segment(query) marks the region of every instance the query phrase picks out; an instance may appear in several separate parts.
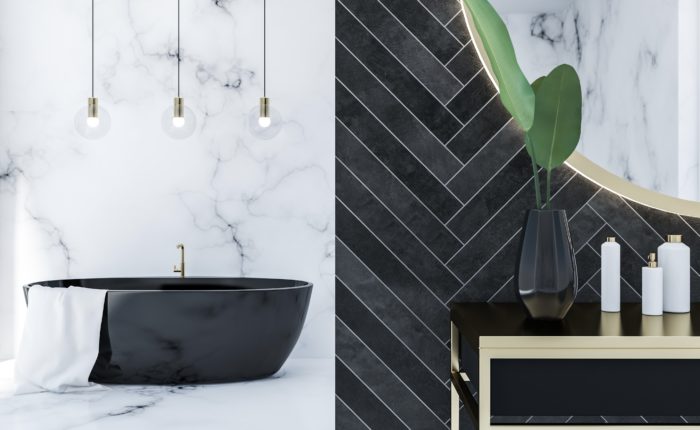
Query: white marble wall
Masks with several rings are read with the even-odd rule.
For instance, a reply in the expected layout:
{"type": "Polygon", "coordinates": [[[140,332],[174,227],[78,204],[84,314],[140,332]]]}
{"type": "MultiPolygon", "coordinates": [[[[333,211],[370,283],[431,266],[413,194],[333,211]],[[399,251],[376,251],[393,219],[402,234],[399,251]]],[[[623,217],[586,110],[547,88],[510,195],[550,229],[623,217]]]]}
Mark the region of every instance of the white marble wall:
{"type": "Polygon", "coordinates": [[[23,283],[53,278],[119,276],[169,276],[178,257],[176,243],[186,243],[188,272],[193,276],[258,276],[299,278],[316,284],[305,328],[293,356],[331,357],[333,353],[334,193],[333,2],[322,0],[299,1],[268,0],[268,95],[286,120],[282,132],[271,141],[255,140],[246,129],[246,116],[262,93],[262,0],[182,0],[182,94],[199,119],[194,137],[182,141],[170,140],[160,128],[161,113],[172,104],[176,82],[176,0],[96,0],[96,94],[112,116],[112,131],[102,140],[88,141],[78,136],[73,127],[73,114],[86,103],[90,88],[90,0],[39,0],[30,2],[0,2],[0,358],[9,357],[25,310],[18,289],[23,283]]]}
{"type": "MultiPolygon", "coordinates": [[[[682,116],[689,112],[678,107],[689,105],[683,98],[691,93],[697,99],[697,89],[683,88],[678,74],[688,70],[685,57],[679,57],[679,16],[683,16],[678,0],[572,0],[555,3],[508,0],[500,0],[496,5],[503,15],[512,37],[520,64],[531,81],[547,73],[557,64],[568,63],[576,68],[581,78],[584,108],[582,135],[578,150],[592,160],[616,174],[646,188],[698,201],[697,133],[685,128],[693,125],[682,116]],[[535,11],[524,5],[541,4],[543,9],[535,11]]],[[[688,48],[698,50],[697,38],[687,42],[688,48]]],[[[698,81],[695,75],[682,78],[685,83],[698,81]]]]}

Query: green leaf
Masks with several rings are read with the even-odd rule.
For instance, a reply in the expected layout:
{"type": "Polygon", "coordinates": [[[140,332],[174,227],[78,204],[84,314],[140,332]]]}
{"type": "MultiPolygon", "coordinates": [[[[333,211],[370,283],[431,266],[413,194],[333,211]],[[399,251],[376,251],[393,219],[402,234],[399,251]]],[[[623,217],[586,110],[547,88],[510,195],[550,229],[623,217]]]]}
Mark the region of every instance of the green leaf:
{"type": "Polygon", "coordinates": [[[502,103],[521,127],[525,130],[529,130],[533,123],[535,104],[535,94],[519,66],[511,40],[505,24],[490,3],[486,0],[463,0],[471,16],[486,53],[499,88],[500,96],[502,103]]]}
{"type": "MultiPolygon", "coordinates": [[[[528,134],[526,132],[525,139],[525,146],[528,154],[534,161],[534,153],[533,146],[530,139],[528,134]]],[[[546,77],[542,76],[534,81],[531,85],[532,88],[535,93],[544,79],[546,77]]]]}
{"type": "Polygon", "coordinates": [[[541,167],[549,171],[563,164],[575,149],[580,139],[582,112],[582,98],[579,78],[575,70],[570,65],[564,64],[554,68],[550,74],[535,81],[535,115],[533,124],[528,133],[535,161],[541,167]]]}
{"type": "Polygon", "coordinates": [[[545,76],[541,76],[533,82],[532,82],[531,86],[534,92],[536,93],[536,92],[544,79],[545,79],[545,76]]]}

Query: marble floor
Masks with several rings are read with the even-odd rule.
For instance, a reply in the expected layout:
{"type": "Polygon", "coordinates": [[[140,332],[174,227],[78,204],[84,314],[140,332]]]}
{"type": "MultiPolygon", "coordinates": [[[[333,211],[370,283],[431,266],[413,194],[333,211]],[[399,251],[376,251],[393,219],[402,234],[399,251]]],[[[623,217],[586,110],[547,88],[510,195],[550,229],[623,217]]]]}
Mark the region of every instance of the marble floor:
{"type": "MultiPolygon", "coordinates": [[[[332,359],[290,359],[276,375],[264,380],[226,384],[183,386],[110,386],[109,390],[66,394],[41,393],[10,397],[0,395],[0,430],[60,430],[75,429],[88,430],[195,429],[199,430],[234,429],[283,429],[326,430],[334,427],[334,376],[332,359]]],[[[13,361],[0,362],[0,392],[10,386],[13,361]]]]}

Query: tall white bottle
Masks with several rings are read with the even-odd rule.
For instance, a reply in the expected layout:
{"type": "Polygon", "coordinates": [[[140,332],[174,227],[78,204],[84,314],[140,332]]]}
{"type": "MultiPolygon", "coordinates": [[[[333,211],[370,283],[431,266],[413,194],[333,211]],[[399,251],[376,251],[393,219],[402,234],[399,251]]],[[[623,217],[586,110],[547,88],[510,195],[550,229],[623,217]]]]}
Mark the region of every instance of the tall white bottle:
{"type": "Polygon", "coordinates": [[[663,308],[664,312],[678,313],[686,313],[690,311],[690,251],[689,247],[682,243],[682,235],[667,235],[667,242],[658,247],[658,261],[659,265],[663,270],[663,308]]]}
{"type": "Polygon", "coordinates": [[[642,314],[647,315],[663,315],[663,269],[657,266],[656,255],[652,252],[648,257],[648,266],[642,268],[642,314]]]}
{"type": "Polygon", "coordinates": [[[620,312],[620,245],[615,241],[615,237],[607,237],[606,242],[601,245],[601,310],[604,312],[620,312]]]}

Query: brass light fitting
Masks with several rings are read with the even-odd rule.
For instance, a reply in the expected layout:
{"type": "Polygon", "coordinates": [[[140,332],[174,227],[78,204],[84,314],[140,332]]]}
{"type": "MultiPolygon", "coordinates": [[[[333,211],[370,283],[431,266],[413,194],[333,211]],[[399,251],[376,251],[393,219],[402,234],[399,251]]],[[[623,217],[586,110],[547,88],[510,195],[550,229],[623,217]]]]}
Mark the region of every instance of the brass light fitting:
{"type": "Polygon", "coordinates": [[[95,97],[89,97],[88,100],[88,117],[95,118],[99,117],[98,116],[98,99],[95,97]]]}
{"type": "Polygon", "coordinates": [[[614,237],[607,237],[606,240],[606,242],[615,242],[616,240],[616,238],[614,237]]]}
{"type": "Polygon", "coordinates": [[[98,99],[95,97],[88,97],[88,114],[86,119],[86,123],[89,128],[97,128],[100,124],[98,103],[98,99]]]}
{"type": "Polygon", "coordinates": [[[268,97],[261,97],[260,100],[260,117],[269,117],[270,115],[269,116],[270,101],[268,97]]]}
{"type": "Polygon", "coordinates": [[[174,98],[173,115],[172,122],[173,126],[179,128],[185,126],[184,99],[178,96],[174,98]]]}
{"type": "Polygon", "coordinates": [[[184,99],[181,97],[175,97],[174,100],[174,107],[173,116],[176,117],[184,117],[184,99]]]}
{"type": "Polygon", "coordinates": [[[258,122],[259,126],[263,128],[267,128],[271,125],[270,110],[270,99],[264,96],[260,98],[260,106],[258,122]]]}

